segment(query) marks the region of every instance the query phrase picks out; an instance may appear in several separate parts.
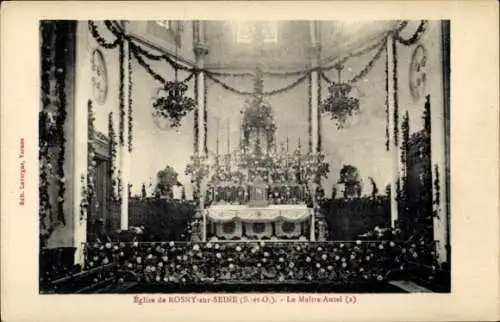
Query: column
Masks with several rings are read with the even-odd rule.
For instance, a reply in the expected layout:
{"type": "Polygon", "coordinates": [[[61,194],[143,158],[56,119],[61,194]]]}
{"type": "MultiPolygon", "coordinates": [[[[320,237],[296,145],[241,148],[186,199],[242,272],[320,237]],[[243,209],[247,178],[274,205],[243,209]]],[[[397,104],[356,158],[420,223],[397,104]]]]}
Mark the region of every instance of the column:
{"type": "MultiPolygon", "coordinates": [[[[197,139],[195,143],[196,150],[195,153],[199,156],[205,155],[206,149],[205,143],[207,134],[205,130],[206,100],[206,82],[205,75],[203,71],[204,63],[204,57],[209,53],[205,43],[205,36],[204,21],[194,21],[194,51],[196,58],[196,67],[200,70],[196,77],[195,93],[197,104],[197,133],[194,134],[197,139]]],[[[205,187],[204,183],[201,181],[199,188],[199,210],[202,216],[202,241],[207,241],[207,223],[206,212],[204,211],[205,187]]]]}
{"type": "Polygon", "coordinates": [[[126,39],[123,44],[123,49],[124,54],[123,67],[124,72],[123,75],[124,79],[122,80],[124,89],[123,94],[124,110],[124,127],[123,134],[124,140],[123,145],[120,145],[120,166],[122,187],[121,204],[121,211],[120,230],[127,230],[129,225],[128,220],[129,219],[128,212],[128,206],[129,202],[128,197],[129,172],[130,168],[130,153],[128,150],[128,134],[130,129],[128,127],[128,116],[129,110],[128,105],[130,102],[129,96],[130,94],[128,90],[129,86],[129,65],[128,60],[130,59],[129,52],[129,43],[126,39]]]}
{"type": "Polygon", "coordinates": [[[196,59],[196,67],[200,70],[196,76],[195,94],[197,105],[197,132],[195,136],[198,140],[195,143],[196,148],[195,153],[202,156],[205,152],[205,141],[206,134],[204,125],[206,109],[206,83],[205,74],[203,70],[204,64],[204,57],[209,53],[205,43],[204,21],[194,21],[194,51],[196,59]]]}
{"type": "MultiPolygon", "coordinates": [[[[431,130],[431,155],[433,191],[433,210],[435,215],[434,220],[434,239],[436,242],[436,252],[439,263],[449,262],[449,211],[447,201],[448,201],[447,174],[446,141],[447,129],[446,118],[450,116],[444,113],[449,110],[449,39],[446,39],[448,31],[444,28],[448,26],[443,26],[441,30],[442,48],[439,52],[442,56],[436,57],[436,61],[442,64],[442,77],[437,77],[429,79],[429,84],[432,89],[436,88],[436,93],[426,97],[430,106],[431,130]]],[[[433,65],[438,67],[438,63],[433,65]]]]}
{"type": "Polygon", "coordinates": [[[391,227],[395,227],[396,220],[398,219],[398,211],[397,192],[399,179],[399,168],[400,160],[399,156],[400,152],[399,145],[400,141],[395,136],[395,128],[399,126],[396,122],[395,116],[396,108],[395,85],[395,80],[393,76],[394,72],[397,72],[394,59],[395,51],[394,53],[395,46],[393,35],[389,35],[387,38],[387,81],[389,124],[389,152],[391,156],[391,172],[392,176],[391,183],[390,207],[391,211],[391,227]]]}
{"type": "Polygon", "coordinates": [[[310,236],[310,241],[315,241],[315,220],[316,208],[315,206],[311,212],[311,219],[310,236]]]}
{"type": "Polygon", "coordinates": [[[311,130],[310,145],[310,152],[318,152],[321,150],[320,143],[320,124],[321,118],[319,113],[320,97],[320,75],[318,70],[319,64],[321,47],[318,35],[319,31],[318,21],[310,21],[310,32],[311,46],[310,50],[311,58],[311,67],[312,69],[310,77],[310,93],[309,91],[310,99],[310,126],[311,130]]]}
{"type": "MultiPolygon", "coordinates": [[[[320,76],[318,68],[320,64],[320,55],[321,49],[319,35],[319,22],[315,21],[310,21],[309,26],[311,46],[310,51],[311,69],[309,94],[310,98],[309,102],[310,114],[310,149],[310,153],[316,153],[321,151],[320,140],[320,128],[321,116],[319,112],[320,98],[321,91],[320,86],[320,76]]],[[[315,194],[316,188],[316,183],[313,186],[313,207],[311,219],[310,240],[315,242],[316,238],[316,212],[320,210],[316,203],[316,198],[315,194]]]]}

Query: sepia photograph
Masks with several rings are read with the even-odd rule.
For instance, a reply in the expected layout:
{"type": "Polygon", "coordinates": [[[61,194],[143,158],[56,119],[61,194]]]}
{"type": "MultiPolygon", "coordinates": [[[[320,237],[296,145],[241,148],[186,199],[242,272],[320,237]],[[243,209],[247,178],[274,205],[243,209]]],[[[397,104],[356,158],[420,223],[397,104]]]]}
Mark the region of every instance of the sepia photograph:
{"type": "Polygon", "coordinates": [[[38,196],[38,266],[39,294],[270,293],[306,293],[296,301],[315,301],[314,293],[451,293],[452,263],[450,183],[450,25],[448,20],[39,20],[38,196]]]}

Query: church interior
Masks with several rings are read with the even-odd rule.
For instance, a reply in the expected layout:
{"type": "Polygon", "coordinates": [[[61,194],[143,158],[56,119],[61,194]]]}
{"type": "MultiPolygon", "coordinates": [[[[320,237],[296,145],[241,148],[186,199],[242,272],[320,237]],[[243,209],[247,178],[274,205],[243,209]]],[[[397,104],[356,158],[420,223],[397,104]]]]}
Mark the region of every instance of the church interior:
{"type": "Polygon", "coordinates": [[[449,23],[445,21],[417,20],[371,21],[234,21],[200,20],[126,21],[47,21],[40,21],[40,48],[39,169],[40,293],[198,292],[205,290],[228,292],[250,291],[371,292],[450,292],[451,261],[449,191],[449,23]]]}

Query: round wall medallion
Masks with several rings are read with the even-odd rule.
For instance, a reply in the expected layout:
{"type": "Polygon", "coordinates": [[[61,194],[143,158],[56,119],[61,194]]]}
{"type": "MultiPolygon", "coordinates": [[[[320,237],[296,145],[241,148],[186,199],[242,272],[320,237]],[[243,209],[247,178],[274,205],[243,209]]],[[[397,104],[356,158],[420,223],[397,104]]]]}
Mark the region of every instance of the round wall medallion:
{"type": "Polygon", "coordinates": [[[412,55],[410,66],[409,77],[409,85],[411,94],[414,102],[417,102],[424,94],[426,86],[427,76],[427,51],[424,46],[418,45],[415,49],[412,55]]]}
{"type": "Polygon", "coordinates": [[[106,64],[103,53],[99,49],[95,49],[92,54],[91,58],[92,78],[92,88],[93,94],[95,101],[99,104],[104,104],[106,100],[108,91],[108,73],[106,64]]]}

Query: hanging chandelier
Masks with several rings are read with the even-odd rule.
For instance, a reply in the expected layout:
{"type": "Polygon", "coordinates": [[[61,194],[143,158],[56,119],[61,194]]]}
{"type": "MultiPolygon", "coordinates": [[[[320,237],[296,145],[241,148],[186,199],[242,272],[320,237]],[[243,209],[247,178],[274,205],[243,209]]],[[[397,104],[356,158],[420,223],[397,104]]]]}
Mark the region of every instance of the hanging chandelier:
{"type": "Polygon", "coordinates": [[[338,72],[338,81],[332,83],[329,87],[329,96],[321,104],[320,108],[322,113],[330,114],[332,120],[336,120],[337,129],[345,128],[349,123],[348,121],[356,114],[359,112],[359,99],[350,95],[353,89],[352,85],[346,82],[341,82],[341,74],[343,67],[342,65],[337,65],[336,68],[338,72]]]}
{"type": "MultiPolygon", "coordinates": [[[[174,66],[175,81],[165,81],[163,88],[160,88],[153,102],[153,116],[156,118],[164,118],[169,120],[171,128],[177,128],[180,126],[182,118],[184,117],[195,108],[196,102],[191,98],[185,96],[188,86],[183,82],[178,80],[178,69],[174,66]]],[[[178,46],[176,43],[175,50],[175,57],[177,61],[177,50],[178,46]]]]}
{"type": "Polygon", "coordinates": [[[188,90],[188,86],[182,82],[178,81],[176,76],[176,81],[167,81],[162,89],[160,89],[153,103],[154,116],[169,119],[171,128],[176,128],[180,126],[182,118],[184,117],[195,108],[196,104],[193,99],[185,96],[186,91],[188,90]]]}

